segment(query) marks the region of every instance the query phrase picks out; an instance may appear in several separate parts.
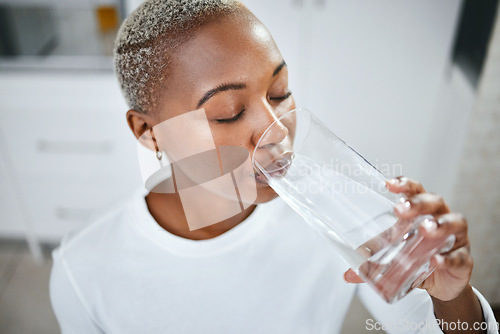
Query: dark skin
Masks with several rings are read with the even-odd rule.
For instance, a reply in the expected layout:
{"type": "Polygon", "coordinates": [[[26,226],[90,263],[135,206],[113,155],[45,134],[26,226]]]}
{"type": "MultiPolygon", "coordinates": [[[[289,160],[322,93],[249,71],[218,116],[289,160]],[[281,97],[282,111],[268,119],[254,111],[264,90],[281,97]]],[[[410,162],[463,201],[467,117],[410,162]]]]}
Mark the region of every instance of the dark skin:
{"type": "MultiPolygon", "coordinates": [[[[161,93],[158,108],[145,114],[132,110],[127,111],[127,122],[137,138],[155,125],[165,120],[204,107],[216,145],[239,146],[253,152],[261,135],[280,113],[296,108],[288,87],[288,73],[282,57],[271,36],[265,28],[251,13],[244,11],[241,15],[228,17],[204,26],[174,54],[167,86],[161,93]],[[231,88],[211,95],[206,93],[221,85],[229,83],[231,88]]],[[[460,214],[452,213],[442,198],[438,195],[427,193],[419,183],[406,178],[388,181],[387,186],[390,191],[405,194],[409,202],[409,209],[404,212],[395,211],[399,217],[408,218],[424,214],[433,214],[439,222],[439,227],[433,231],[422,230],[429,238],[444,233],[456,235],[456,243],[451,251],[432,259],[437,268],[431,276],[424,281],[420,287],[428,292],[433,301],[436,317],[447,322],[461,321],[471,323],[484,321],[480,304],[469,283],[473,266],[466,221],[460,214]]],[[[184,238],[198,240],[213,238],[226,232],[246,219],[254,210],[255,204],[239,214],[223,221],[194,231],[189,230],[178,194],[149,193],[146,198],[149,211],[159,225],[169,232],[184,238]]],[[[271,188],[263,184],[257,184],[257,197],[256,204],[268,202],[277,196],[271,188]]],[[[361,278],[350,269],[345,275],[346,282],[361,283],[361,278]]],[[[276,133],[276,142],[283,138],[278,129],[276,133]]],[[[471,330],[466,333],[479,333],[471,330]]],[[[214,202],[215,206],[224,204],[214,202]]]]}

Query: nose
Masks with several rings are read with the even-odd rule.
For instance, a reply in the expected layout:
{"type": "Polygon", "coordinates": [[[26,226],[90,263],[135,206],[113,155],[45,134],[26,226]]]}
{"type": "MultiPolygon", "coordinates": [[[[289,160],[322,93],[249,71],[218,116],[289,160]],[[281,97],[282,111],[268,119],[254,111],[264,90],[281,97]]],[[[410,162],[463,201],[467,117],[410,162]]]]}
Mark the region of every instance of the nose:
{"type": "Polygon", "coordinates": [[[254,143],[257,148],[265,148],[279,143],[283,141],[287,137],[289,133],[289,129],[282,123],[272,108],[268,107],[262,109],[259,113],[258,122],[258,126],[255,132],[254,143]]]}

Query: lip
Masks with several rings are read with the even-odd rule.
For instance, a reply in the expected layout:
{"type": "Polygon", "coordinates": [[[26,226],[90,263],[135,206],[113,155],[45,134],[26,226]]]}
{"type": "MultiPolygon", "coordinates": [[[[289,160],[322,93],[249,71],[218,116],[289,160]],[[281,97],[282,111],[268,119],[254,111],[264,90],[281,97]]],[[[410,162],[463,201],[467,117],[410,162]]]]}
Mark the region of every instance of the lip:
{"type": "MultiPolygon", "coordinates": [[[[280,158],[275,160],[270,164],[266,166],[266,174],[271,178],[280,178],[286,175],[287,171],[291,164],[294,156],[292,152],[285,152],[280,158]]],[[[258,183],[268,184],[268,178],[264,174],[259,171],[255,171],[257,172],[253,175],[258,183]]]]}
{"type": "Polygon", "coordinates": [[[268,184],[267,180],[264,175],[260,174],[261,173],[257,173],[251,176],[255,176],[254,177],[257,182],[258,183],[267,185],[268,184]]]}

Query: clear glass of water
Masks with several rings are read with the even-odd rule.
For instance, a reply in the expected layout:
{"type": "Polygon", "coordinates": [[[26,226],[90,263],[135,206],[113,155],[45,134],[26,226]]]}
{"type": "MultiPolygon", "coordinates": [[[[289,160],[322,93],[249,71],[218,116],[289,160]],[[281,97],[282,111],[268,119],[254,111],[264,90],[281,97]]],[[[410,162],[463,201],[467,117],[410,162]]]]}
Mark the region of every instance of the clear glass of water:
{"type": "Polygon", "coordinates": [[[354,270],[389,303],[399,300],[429,276],[434,269],[429,262],[433,255],[450,250],[454,242],[454,235],[432,240],[423,237],[418,226],[438,225],[431,215],[427,215],[408,220],[399,219],[394,213],[394,205],[406,201],[402,195],[389,192],[386,188],[386,177],[330,130],[307,109],[295,109],[279,116],[265,131],[259,140],[253,155],[252,161],[258,180],[266,182],[288,205],[298,213],[329,242],[348,265],[354,270]]]}

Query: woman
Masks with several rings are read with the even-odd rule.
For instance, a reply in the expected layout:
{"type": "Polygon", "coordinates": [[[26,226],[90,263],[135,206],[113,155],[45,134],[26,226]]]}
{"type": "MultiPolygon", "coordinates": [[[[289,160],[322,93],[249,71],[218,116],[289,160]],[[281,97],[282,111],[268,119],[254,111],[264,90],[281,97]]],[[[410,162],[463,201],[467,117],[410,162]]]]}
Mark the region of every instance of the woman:
{"type": "MultiPolygon", "coordinates": [[[[280,201],[268,185],[257,181],[255,202],[236,213],[197,229],[190,228],[180,191],[139,193],[128,202],[72,238],[65,239],[54,253],[54,266],[51,278],[51,296],[54,309],[63,333],[338,333],[352,297],[356,292],[373,315],[395,333],[412,331],[417,327],[427,332],[441,332],[435,319],[442,319],[442,323],[468,323],[467,333],[482,333],[472,328],[474,323],[495,320],[485,299],[469,285],[472,267],[466,220],[461,215],[451,212],[441,197],[425,192],[420,184],[405,177],[388,181],[388,190],[405,194],[410,200],[396,212],[402,219],[432,213],[440,223],[439,228],[429,234],[455,234],[456,242],[451,252],[434,259],[438,269],[417,290],[397,304],[387,305],[366,286],[343,282],[358,283],[362,280],[344,265],[324,241],[280,201]],[[405,321],[407,326],[390,326],[405,321]]],[[[293,96],[288,88],[287,66],[268,31],[242,4],[229,0],[151,0],[144,3],[124,21],[116,41],[115,60],[117,75],[130,108],[126,120],[137,139],[149,132],[154,138],[153,128],[161,123],[202,109],[210,129],[211,139],[190,120],[175,128],[184,139],[179,141],[181,155],[186,147],[194,150],[212,140],[215,147],[227,146],[240,147],[252,152],[263,132],[279,114],[295,108],[293,96]]],[[[212,212],[228,212],[225,201],[211,198],[212,212]]],[[[201,204],[194,203],[190,210],[203,221],[201,204]]]]}

